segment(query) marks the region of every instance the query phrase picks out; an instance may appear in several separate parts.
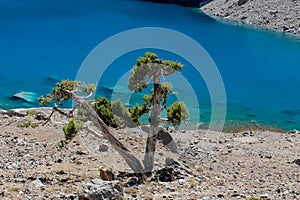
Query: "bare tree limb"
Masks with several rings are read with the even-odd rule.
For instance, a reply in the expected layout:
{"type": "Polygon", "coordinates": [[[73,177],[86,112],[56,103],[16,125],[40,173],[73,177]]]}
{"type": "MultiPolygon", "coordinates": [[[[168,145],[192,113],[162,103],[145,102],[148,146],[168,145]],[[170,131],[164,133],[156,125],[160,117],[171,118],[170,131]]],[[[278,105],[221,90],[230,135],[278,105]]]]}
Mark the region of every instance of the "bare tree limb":
{"type": "Polygon", "coordinates": [[[100,139],[104,138],[94,130],[88,126],[86,128],[88,131],[89,132],[91,133],[96,137],[100,139]]]}
{"type": "Polygon", "coordinates": [[[174,69],[169,73],[162,73],[162,76],[169,76],[173,75],[176,71],[174,69]]]}
{"type": "Polygon", "coordinates": [[[172,123],[170,122],[172,121],[168,118],[160,118],[160,122],[166,124],[172,123]]]}
{"type": "Polygon", "coordinates": [[[75,105],[71,111],[69,112],[69,116],[72,117],[74,112],[78,107],[80,105],[76,104],[78,105],[75,105]]]}
{"type": "Polygon", "coordinates": [[[68,113],[67,113],[62,110],[58,108],[56,104],[55,103],[52,109],[52,111],[48,118],[46,120],[44,124],[44,125],[48,123],[49,122],[51,118],[54,113],[55,112],[61,113],[59,114],[69,117],[74,115],[72,114],[75,109],[74,109],[68,113]]]}
{"type": "Polygon", "coordinates": [[[91,93],[86,96],[81,98],[85,99],[88,99],[92,97],[93,93],[94,92],[89,92],[91,93]]]}

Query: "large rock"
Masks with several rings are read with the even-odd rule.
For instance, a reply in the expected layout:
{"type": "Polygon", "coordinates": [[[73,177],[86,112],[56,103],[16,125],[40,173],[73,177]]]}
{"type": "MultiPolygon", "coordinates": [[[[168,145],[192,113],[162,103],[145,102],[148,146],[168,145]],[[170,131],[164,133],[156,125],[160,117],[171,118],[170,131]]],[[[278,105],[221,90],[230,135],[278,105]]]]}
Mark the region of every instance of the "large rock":
{"type": "Polygon", "coordinates": [[[111,181],[115,179],[115,176],[113,172],[111,172],[113,171],[105,167],[101,166],[99,169],[100,175],[100,177],[102,180],[111,181]]]}
{"type": "Polygon", "coordinates": [[[300,165],[300,159],[296,159],[291,163],[294,163],[298,165],[299,167],[300,165]]]}
{"type": "Polygon", "coordinates": [[[79,200],[120,200],[124,199],[123,192],[123,188],[119,181],[106,181],[99,179],[93,179],[88,183],[81,188],[78,193],[79,200]]]}
{"type": "Polygon", "coordinates": [[[239,0],[238,3],[239,7],[240,6],[246,3],[248,0],[239,0]]]}

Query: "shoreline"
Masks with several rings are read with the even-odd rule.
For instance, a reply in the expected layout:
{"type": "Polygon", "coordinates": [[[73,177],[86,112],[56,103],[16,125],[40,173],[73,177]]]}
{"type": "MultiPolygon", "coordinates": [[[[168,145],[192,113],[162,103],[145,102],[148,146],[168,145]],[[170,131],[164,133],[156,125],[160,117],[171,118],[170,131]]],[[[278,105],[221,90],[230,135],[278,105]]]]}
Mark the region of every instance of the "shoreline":
{"type": "Polygon", "coordinates": [[[264,26],[263,25],[251,24],[241,20],[226,18],[207,13],[200,8],[200,12],[201,11],[210,17],[219,22],[225,24],[235,26],[240,26],[245,28],[250,29],[257,31],[263,32],[267,32],[272,34],[285,36],[287,39],[296,40],[300,41],[300,33],[298,34],[291,33],[276,29],[264,26]]]}
{"type": "Polygon", "coordinates": [[[220,21],[228,23],[232,23],[240,25],[256,26],[260,28],[286,34],[300,38],[300,2],[294,2],[291,0],[284,1],[276,0],[268,0],[264,1],[256,0],[213,0],[215,1],[207,0],[176,1],[164,0],[143,0],[149,2],[169,4],[173,4],[185,7],[193,7],[198,8],[203,11],[207,15],[220,21]]]}
{"type": "MultiPolygon", "coordinates": [[[[224,126],[222,130],[217,132],[230,133],[237,133],[251,131],[273,132],[282,133],[293,131],[297,130],[295,129],[285,129],[280,127],[274,126],[273,126],[259,122],[248,121],[238,120],[228,120],[224,125],[224,126]]],[[[0,115],[11,115],[10,111],[14,112],[15,116],[19,114],[26,116],[28,110],[35,110],[38,112],[36,113],[41,113],[45,115],[49,115],[52,111],[52,107],[33,107],[29,108],[19,108],[6,110],[0,109],[0,115]]],[[[185,126],[183,124],[179,130],[183,131],[208,130],[208,124],[204,123],[199,123],[197,124],[193,124],[185,126]]],[[[71,110],[71,108],[63,108],[61,109],[66,111],[71,110]]]]}
{"type": "Polygon", "coordinates": [[[251,26],[256,26],[263,29],[269,30],[276,31],[300,38],[300,2],[272,0],[261,1],[257,0],[250,1],[248,0],[238,1],[230,0],[215,0],[199,8],[204,12],[204,13],[216,19],[221,21],[239,24],[243,24],[251,26]]]}

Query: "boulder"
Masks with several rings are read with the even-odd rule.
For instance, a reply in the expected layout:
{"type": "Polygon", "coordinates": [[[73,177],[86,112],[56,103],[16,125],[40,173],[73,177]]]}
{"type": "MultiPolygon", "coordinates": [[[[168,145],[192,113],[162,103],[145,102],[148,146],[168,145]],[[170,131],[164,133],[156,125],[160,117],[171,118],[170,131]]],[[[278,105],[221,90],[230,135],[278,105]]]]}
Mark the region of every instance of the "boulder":
{"type": "Polygon", "coordinates": [[[123,191],[123,187],[119,181],[106,181],[99,179],[93,179],[88,183],[81,188],[78,193],[79,200],[109,200],[107,199],[119,200],[124,199],[123,191]]]}
{"type": "Polygon", "coordinates": [[[35,188],[40,188],[45,186],[42,182],[41,180],[37,179],[33,181],[32,184],[35,188]]]}
{"type": "Polygon", "coordinates": [[[239,0],[238,3],[239,7],[240,6],[246,3],[248,0],[239,0]]]}
{"type": "Polygon", "coordinates": [[[101,152],[107,152],[109,148],[110,147],[106,144],[100,144],[99,147],[98,151],[99,150],[101,152]]]}
{"type": "Polygon", "coordinates": [[[291,163],[298,164],[296,165],[300,166],[300,159],[296,159],[291,163]]]}
{"type": "Polygon", "coordinates": [[[115,179],[115,176],[111,169],[109,169],[105,167],[101,166],[99,169],[100,174],[100,178],[103,180],[105,180],[110,181],[115,179]]]}

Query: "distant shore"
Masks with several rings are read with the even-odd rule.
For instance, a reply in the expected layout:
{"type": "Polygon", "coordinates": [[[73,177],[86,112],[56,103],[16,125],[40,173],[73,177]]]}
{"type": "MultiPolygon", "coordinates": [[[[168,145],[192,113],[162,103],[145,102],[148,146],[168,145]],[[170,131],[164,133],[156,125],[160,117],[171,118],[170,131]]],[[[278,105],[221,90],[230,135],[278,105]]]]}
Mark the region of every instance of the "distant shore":
{"type": "Polygon", "coordinates": [[[202,11],[207,14],[221,19],[225,19],[232,20],[247,24],[254,25],[295,35],[300,37],[300,1],[286,0],[287,1],[275,0],[267,0],[263,1],[259,0],[238,0],[240,1],[232,0],[214,0],[202,7],[201,8],[202,11]]]}
{"type": "Polygon", "coordinates": [[[300,36],[300,1],[286,0],[287,1],[275,0],[266,0],[264,1],[258,0],[202,0],[143,0],[148,1],[160,3],[164,3],[177,4],[183,6],[195,7],[199,7],[205,13],[211,16],[216,17],[222,20],[223,19],[233,20],[239,22],[251,25],[255,25],[282,32],[288,33],[293,35],[300,36]]]}
{"type": "Polygon", "coordinates": [[[199,7],[201,1],[202,2],[204,1],[202,0],[145,0],[143,1],[148,1],[158,3],[162,3],[175,4],[183,6],[192,7],[199,7]]]}

